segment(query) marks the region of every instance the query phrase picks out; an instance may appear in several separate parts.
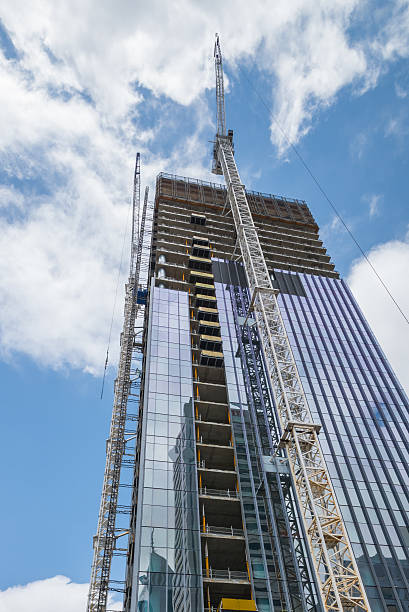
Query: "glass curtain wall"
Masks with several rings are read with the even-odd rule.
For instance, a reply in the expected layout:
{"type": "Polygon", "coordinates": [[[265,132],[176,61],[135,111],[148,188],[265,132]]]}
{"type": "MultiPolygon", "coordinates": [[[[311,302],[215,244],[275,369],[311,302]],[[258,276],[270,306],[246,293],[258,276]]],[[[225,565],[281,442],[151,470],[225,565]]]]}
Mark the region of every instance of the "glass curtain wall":
{"type": "Polygon", "coordinates": [[[279,303],[307,398],[314,420],[322,424],[323,428],[320,439],[342,513],[373,612],[403,612],[409,610],[409,475],[408,471],[409,441],[408,400],[350,291],[344,281],[318,276],[280,272],[280,286],[279,303]],[[295,290],[294,279],[302,284],[304,296],[295,290]]]}
{"type": "Polygon", "coordinates": [[[131,611],[152,612],[194,612],[203,609],[196,460],[195,443],[188,297],[188,293],[156,287],[151,284],[150,321],[146,352],[146,369],[142,432],[137,524],[135,539],[135,557],[131,611]]]}

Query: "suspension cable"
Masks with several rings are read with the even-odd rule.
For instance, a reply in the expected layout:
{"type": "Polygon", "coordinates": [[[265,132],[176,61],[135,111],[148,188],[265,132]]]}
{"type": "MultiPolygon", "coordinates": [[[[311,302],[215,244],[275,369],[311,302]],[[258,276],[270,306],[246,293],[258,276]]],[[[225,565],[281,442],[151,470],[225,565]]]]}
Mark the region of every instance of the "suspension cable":
{"type": "Polygon", "coordinates": [[[272,115],[270,109],[262,96],[252,82],[242,67],[238,68],[267,111],[269,116],[273,121],[280,131],[288,145],[293,151],[302,165],[317,187],[343,226],[369,266],[407,324],[409,324],[409,319],[406,315],[384,280],[361,246],[357,239],[343,218],[335,205],[321,184],[317,177],[313,172],[294,143],[290,139],[286,132],[276,117],[272,115]]]}

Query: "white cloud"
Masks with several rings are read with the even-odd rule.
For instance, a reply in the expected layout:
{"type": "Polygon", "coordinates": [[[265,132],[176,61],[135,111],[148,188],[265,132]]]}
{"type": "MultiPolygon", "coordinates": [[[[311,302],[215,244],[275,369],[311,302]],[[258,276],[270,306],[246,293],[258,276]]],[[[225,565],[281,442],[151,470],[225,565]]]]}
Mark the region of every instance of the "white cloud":
{"type": "Polygon", "coordinates": [[[350,145],[350,152],[353,157],[358,159],[359,161],[363,156],[368,144],[368,135],[363,132],[358,132],[354,137],[350,145]]]}
{"type": "Polygon", "coordinates": [[[384,59],[388,61],[403,57],[409,57],[409,4],[408,0],[397,0],[385,10],[385,22],[383,27],[378,34],[372,45],[378,54],[384,59]]]}
{"type": "Polygon", "coordinates": [[[13,208],[22,208],[24,202],[24,198],[23,194],[16,189],[12,187],[4,186],[0,185],[0,209],[13,208]]]}
{"type": "MultiPolygon", "coordinates": [[[[273,111],[293,142],[309,131],[317,112],[332,103],[340,89],[351,84],[364,88],[375,84],[381,60],[386,63],[407,53],[406,29],[394,22],[406,15],[405,6],[396,0],[397,11],[389,16],[376,46],[349,40],[348,28],[355,18],[358,0],[336,0],[330,3],[279,0],[273,10],[268,0],[195,3],[185,0],[165,4],[159,0],[144,5],[126,0],[119,11],[115,1],[77,0],[69,2],[7,0],[2,7],[2,20],[17,50],[19,58],[7,61],[0,51],[0,101],[2,128],[0,135],[0,161],[3,172],[0,201],[0,352],[10,360],[16,352],[25,352],[45,366],[58,368],[69,366],[96,372],[102,369],[130,188],[135,150],[140,149],[144,158],[143,179],[151,184],[158,170],[209,178],[208,144],[204,135],[214,115],[200,99],[206,89],[213,87],[212,45],[215,30],[220,32],[228,68],[235,71],[239,63],[255,60],[273,91],[273,111]],[[189,105],[190,126],[174,117],[179,104],[189,105]],[[173,144],[164,149],[160,139],[172,131],[173,144]]],[[[273,123],[272,139],[282,153],[287,145],[273,123]]],[[[117,347],[119,316],[112,336],[117,347]]],[[[118,296],[118,313],[122,315],[122,295],[118,296]]]]}
{"type": "MultiPolygon", "coordinates": [[[[60,575],[52,578],[36,581],[23,585],[14,586],[0,592],[0,612],[33,612],[82,612],[85,610],[88,592],[88,584],[80,584],[71,582],[69,578],[60,575]]],[[[110,601],[109,606],[111,610],[122,610],[122,603],[110,601]]]]}
{"type": "Polygon", "coordinates": [[[330,224],[330,230],[333,231],[337,231],[341,229],[343,227],[339,217],[340,216],[334,215],[332,220],[330,224]]]}
{"type": "Polygon", "coordinates": [[[400,126],[399,122],[397,118],[392,118],[388,120],[385,130],[385,135],[387,136],[391,136],[396,135],[394,136],[399,136],[400,132],[400,126]]]}
{"type": "Polygon", "coordinates": [[[281,153],[287,149],[288,145],[280,127],[282,128],[291,142],[295,143],[310,130],[313,118],[317,111],[330,105],[341,88],[354,82],[366,74],[368,67],[364,52],[359,46],[354,47],[348,42],[346,27],[356,6],[356,2],[333,2],[326,5],[319,3],[306,3],[297,11],[291,11],[290,19],[283,30],[278,29],[275,39],[271,40],[269,51],[273,60],[272,67],[278,78],[273,114],[279,125],[273,121],[271,126],[272,138],[281,153]]]}
{"type": "MultiPolygon", "coordinates": [[[[203,5],[186,0],[178,0],[167,6],[159,0],[153,0],[148,7],[129,1],[122,3],[120,12],[113,0],[101,4],[91,0],[76,1],[69,4],[33,1],[28,8],[24,3],[25,19],[23,26],[21,19],[22,1],[6,3],[3,18],[17,48],[24,51],[23,64],[28,71],[36,71],[36,79],[45,85],[89,93],[97,108],[113,119],[121,118],[140,98],[130,85],[137,82],[159,95],[167,96],[182,104],[189,104],[214,82],[211,58],[214,31],[221,31],[224,54],[234,67],[241,59],[256,59],[258,65],[274,78],[274,114],[286,130],[291,140],[296,141],[309,130],[315,112],[331,103],[339,90],[346,85],[359,83],[360,91],[376,83],[381,61],[387,62],[408,54],[409,48],[408,32],[409,10],[407,2],[396,0],[390,12],[382,16],[376,40],[351,41],[347,29],[358,18],[362,19],[363,6],[358,0],[335,0],[329,4],[304,0],[289,3],[284,0],[276,2],[273,11],[268,0],[259,0],[251,4],[243,0],[226,2],[221,5],[214,0],[203,5]],[[58,61],[51,61],[49,49],[58,61]]],[[[272,137],[279,147],[286,148],[281,132],[272,123],[272,137]]]]}
{"type": "MultiPolygon", "coordinates": [[[[345,236],[347,231],[340,218],[338,215],[334,214],[330,220],[320,228],[320,238],[323,240],[324,244],[331,244],[333,252],[341,244],[345,249],[345,236]]],[[[352,231],[356,224],[356,220],[349,216],[345,221],[348,228],[352,231]]]]}
{"type": "Polygon", "coordinates": [[[395,91],[398,98],[402,99],[406,98],[408,93],[406,89],[403,88],[400,84],[396,83],[395,86],[395,91]]]}
{"type": "Polygon", "coordinates": [[[379,212],[379,201],[381,200],[382,196],[378,194],[377,196],[376,194],[372,196],[371,197],[369,201],[369,213],[370,217],[378,216],[379,212]]]}
{"type": "Polygon", "coordinates": [[[385,129],[385,136],[394,138],[403,145],[405,142],[405,137],[409,134],[408,118],[406,110],[403,110],[396,116],[389,119],[386,124],[385,129]]]}
{"type": "Polygon", "coordinates": [[[362,198],[363,201],[367,203],[368,207],[369,217],[373,218],[380,215],[380,203],[383,198],[383,194],[365,194],[362,198]]]}
{"type": "MultiPolygon", "coordinates": [[[[16,351],[27,353],[42,365],[55,368],[69,366],[95,373],[100,372],[103,366],[124,229],[129,209],[135,130],[130,128],[127,116],[121,122],[110,124],[108,118],[79,96],[67,100],[50,96],[39,80],[30,76],[16,63],[0,62],[0,104],[3,110],[3,128],[0,137],[0,157],[7,174],[18,179],[22,185],[22,190],[4,185],[0,187],[0,210],[18,207],[23,213],[18,219],[0,215],[0,272],[2,279],[0,290],[0,351],[4,359],[11,359],[16,351]],[[39,193],[25,194],[24,185],[28,181],[40,182],[39,193]]],[[[196,176],[204,173],[200,161],[208,143],[199,141],[199,134],[205,124],[202,107],[197,104],[197,130],[186,137],[182,148],[179,142],[168,158],[153,157],[143,165],[143,180],[152,184],[155,175],[161,168],[196,176]]],[[[112,365],[116,360],[122,304],[122,286],[128,266],[128,236],[110,353],[112,365]]],[[[144,150],[145,133],[136,135],[140,149],[144,150]]]]}
{"type": "MultiPolygon", "coordinates": [[[[272,34],[266,37],[267,61],[275,78],[273,98],[271,133],[273,143],[277,145],[279,153],[283,154],[289,146],[283,130],[290,142],[295,143],[309,132],[319,111],[331,105],[340,91],[347,86],[352,87],[355,94],[360,95],[377,84],[380,75],[387,70],[387,64],[399,58],[409,56],[409,3],[405,0],[397,0],[386,10],[378,13],[378,31],[374,37],[375,41],[366,39],[352,41],[348,33],[348,27],[361,19],[365,20],[365,5],[355,0],[337,1],[329,3],[319,3],[298,2],[296,10],[293,4],[287,4],[288,9],[278,8],[279,17],[274,11],[274,23],[269,23],[272,34]],[[280,14],[285,16],[280,20],[280,14]]],[[[354,147],[360,159],[367,139],[364,134],[359,134],[354,147]]]]}
{"type": "Polygon", "coordinates": [[[82,99],[74,98],[68,102],[50,97],[36,81],[28,80],[18,67],[5,63],[0,66],[0,78],[4,126],[0,138],[0,156],[8,173],[22,181],[41,181],[40,192],[31,196],[3,186],[2,193],[5,198],[8,193],[21,209],[24,197],[24,216],[18,220],[0,216],[0,266],[2,281],[0,292],[1,315],[0,324],[1,350],[4,355],[14,351],[26,352],[43,364],[57,368],[67,364],[75,367],[95,369],[103,360],[105,338],[112,303],[113,287],[120,249],[118,238],[123,232],[128,196],[123,188],[131,173],[123,161],[131,161],[130,146],[109,130],[101,128],[99,116],[82,99]],[[12,104],[7,104],[6,95],[12,95],[12,104]]]}
{"type": "MultiPolygon", "coordinates": [[[[368,265],[364,260],[359,260],[353,265],[348,278],[349,284],[373,330],[399,378],[407,393],[409,389],[409,373],[407,365],[407,348],[409,336],[409,327],[381,285],[368,265]]],[[[395,240],[376,246],[369,254],[370,260],[380,275],[405,314],[409,319],[409,293],[407,289],[407,271],[409,267],[409,232],[404,240],[395,240]]]]}

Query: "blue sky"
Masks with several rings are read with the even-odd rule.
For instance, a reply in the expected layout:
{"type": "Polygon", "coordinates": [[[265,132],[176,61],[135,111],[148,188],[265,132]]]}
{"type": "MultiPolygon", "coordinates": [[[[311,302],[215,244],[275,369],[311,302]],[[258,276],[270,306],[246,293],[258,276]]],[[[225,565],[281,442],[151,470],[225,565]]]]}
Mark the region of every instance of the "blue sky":
{"type": "MultiPolygon", "coordinates": [[[[348,280],[405,387],[409,388],[407,365],[408,329],[312,181],[281,137],[272,116],[282,125],[407,313],[409,309],[408,275],[409,259],[408,179],[409,175],[409,2],[401,0],[379,3],[354,0],[276,2],[273,10],[269,1],[208,2],[204,5],[186,0],[174,0],[171,11],[159,0],[148,3],[85,0],[66,4],[35,0],[27,5],[17,0],[3,3],[0,26],[0,101],[2,121],[0,132],[0,373],[2,388],[2,490],[3,553],[0,559],[0,612],[20,612],[24,610],[75,612],[83,609],[91,560],[91,538],[95,532],[112,398],[114,367],[109,372],[103,401],[98,400],[122,244],[129,206],[135,151],[142,151],[143,184],[152,186],[159,170],[211,181],[211,143],[214,136],[213,40],[216,30],[221,36],[227,83],[227,123],[235,132],[236,156],[243,180],[249,188],[305,199],[321,228],[322,237],[338,269],[348,280]]],[[[110,353],[115,364],[122,311],[122,277],[110,353]]]]}

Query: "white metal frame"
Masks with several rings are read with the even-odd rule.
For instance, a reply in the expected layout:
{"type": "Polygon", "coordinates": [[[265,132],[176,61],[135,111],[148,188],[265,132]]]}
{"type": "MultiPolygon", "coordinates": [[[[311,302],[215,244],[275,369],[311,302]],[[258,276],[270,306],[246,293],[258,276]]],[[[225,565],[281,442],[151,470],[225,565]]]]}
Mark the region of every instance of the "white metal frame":
{"type": "Polygon", "coordinates": [[[137,293],[140,275],[148,200],[148,189],[146,187],[142,215],[140,213],[140,156],[138,152],[136,159],[132,207],[132,235],[129,279],[126,288],[123,329],[121,336],[120,354],[117,377],[115,383],[113,409],[109,436],[106,448],[106,461],[97,530],[93,543],[94,551],[87,607],[87,612],[105,612],[108,599],[112,558],[115,552],[117,538],[129,535],[129,530],[117,529],[116,522],[121,471],[124,455],[131,456],[127,451],[126,446],[130,439],[125,437],[128,398],[131,390],[132,377],[137,377],[138,372],[131,372],[132,359],[133,353],[138,344],[136,340],[136,324],[141,308],[137,303],[137,293]]]}
{"type": "Polygon", "coordinates": [[[237,237],[252,298],[254,314],[274,395],[282,430],[281,445],[287,449],[289,462],[319,583],[324,609],[330,612],[341,612],[345,610],[370,610],[369,604],[337,502],[328,471],[318,439],[319,426],[313,423],[277,301],[277,291],[273,288],[252,216],[234,158],[231,138],[226,136],[225,123],[222,58],[218,38],[216,34],[215,55],[217,109],[219,114],[217,123],[218,129],[215,146],[216,166],[220,165],[226,182],[228,197],[237,233],[237,237]]]}

